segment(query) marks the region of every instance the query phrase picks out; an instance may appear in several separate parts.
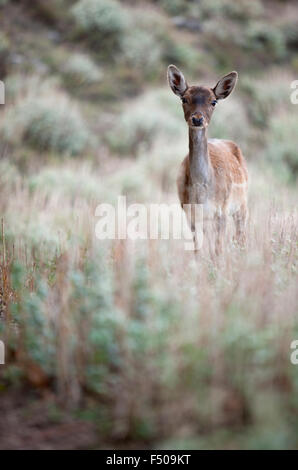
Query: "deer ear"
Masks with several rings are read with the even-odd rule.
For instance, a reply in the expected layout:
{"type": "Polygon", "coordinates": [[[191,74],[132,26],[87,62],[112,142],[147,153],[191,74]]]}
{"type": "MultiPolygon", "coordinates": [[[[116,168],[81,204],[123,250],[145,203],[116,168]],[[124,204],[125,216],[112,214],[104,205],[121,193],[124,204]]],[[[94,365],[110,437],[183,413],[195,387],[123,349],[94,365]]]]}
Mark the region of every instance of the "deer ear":
{"type": "Polygon", "coordinates": [[[173,92],[180,97],[182,97],[182,96],[186,90],[187,90],[188,86],[183,74],[182,73],[177,67],[173,65],[169,65],[168,68],[167,74],[168,80],[168,82],[173,92]]]}
{"type": "Polygon", "coordinates": [[[230,73],[221,78],[213,89],[217,99],[223,99],[229,96],[232,92],[237,82],[238,76],[238,72],[234,71],[230,73]]]}

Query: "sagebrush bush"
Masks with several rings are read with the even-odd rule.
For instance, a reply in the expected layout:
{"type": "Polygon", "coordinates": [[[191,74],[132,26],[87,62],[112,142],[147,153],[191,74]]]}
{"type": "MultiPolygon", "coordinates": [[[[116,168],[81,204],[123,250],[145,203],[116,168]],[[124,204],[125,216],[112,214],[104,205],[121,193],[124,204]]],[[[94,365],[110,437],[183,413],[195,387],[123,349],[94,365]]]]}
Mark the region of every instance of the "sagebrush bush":
{"type": "Polygon", "coordinates": [[[163,93],[149,93],[141,100],[136,102],[133,106],[131,104],[119,117],[115,123],[113,129],[107,135],[107,139],[110,146],[114,151],[125,154],[136,156],[140,150],[150,148],[152,144],[158,135],[162,135],[168,138],[173,137],[181,132],[182,126],[182,121],[165,106],[162,100],[163,93]]]}
{"type": "Polygon", "coordinates": [[[232,2],[229,0],[200,0],[200,2],[190,2],[186,0],[158,0],[160,5],[171,15],[184,15],[188,17],[196,18],[202,21],[209,18],[214,17],[220,18],[225,20],[230,19],[243,22],[249,19],[260,16],[264,10],[263,6],[260,0],[252,0],[248,2],[245,0],[239,0],[236,2],[232,2]]]}
{"type": "Polygon", "coordinates": [[[298,37],[297,23],[295,19],[292,19],[283,24],[281,29],[285,37],[286,44],[288,48],[294,52],[296,52],[297,51],[298,37]]]}
{"type": "Polygon", "coordinates": [[[6,139],[15,145],[22,142],[38,150],[76,155],[84,150],[88,143],[90,135],[85,123],[78,109],[67,98],[58,94],[51,97],[31,97],[20,103],[8,110],[4,125],[4,135],[6,139]]]}
{"type": "Polygon", "coordinates": [[[245,106],[248,114],[253,124],[260,128],[266,128],[273,113],[282,111],[290,108],[291,105],[289,99],[289,84],[292,80],[292,76],[286,72],[284,73],[279,73],[276,69],[261,80],[251,76],[244,76],[239,83],[240,88],[248,98],[246,101],[245,106]]]}
{"type": "Polygon", "coordinates": [[[285,113],[274,113],[270,121],[267,137],[267,144],[265,152],[265,155],[270,163],[273,164],[277,173],[282,174],[289,179],[293,181],[296,181],[298,174],[298,138],[297,134],[298,118],[296,112],[289,112],[285,113]]]}
{"type": "Polygon", "coordinates": [[[285,58],[286,54],[286,40],[284,35],[282,31],[275,27],[267,23],[260,21],[251,21],[247,28],[244,36],[243,47],[248,50],[257,53],[261,53],[262,55],[269,54],[271,60],[279,60],[285,58]]]}
{"type": "Polygon", "coordinates": [[[264,8],[260,0],[252,0],[248,2],[245,0],[239,0],[236,2],[232,2],[229,0],[202,0],[200,3],[200,12],[203,18],[208,17],[217,17],[236,20],[241,21],[246,21],[249,19],[260,16],[263,12],[264,8]]]}
{"type": "Polygon", "coordinates": [[[248,118],[244,108],[239,100],[232,96],[225,101],[219,103],[212,117],[212,120],[210,126],[210,137],[233,140],[244,149],[247,149],[250,136],[251,128],[249,125],[248,118]]]}
{"type": "Polygon", "coordinates": [[[5,33],[1,32],[0,33],[0,74],[2,78],[6,74],[7,70],[6,71],[10,50],[10,43],[9,39],[5,33]]]}
{"type": "Polygon", "coordinates": [[[72,168],[44,168],[37,174],[31,175],[28,181],[29,191],[36,192],[40,191],[49,196],[53,193],[54,190],[63,197],[68,197],[72,198],[79,197],[86,200],[100,199],[102,187],[98,183],[97,177],[94,174],[88,165],[87,165],[78,171],[76,167],[72,168]]]}
{"type": "Polygon", "coordinates": [[[153,10],[149,9],[144,10],[140,8],[136,8],[135,10],[131,10],[131,26],[124,35],[121,45],[122,57],[126,63],[142,72],[144,76],[150,78],[156,76],[156,73],[160,71],[161,63],[162,65],[166,45],[167,33],[167,24],[163,17],[153,10]]]}
{"type": "Polygon", "coordinates": [[[171,63],[184,68],[187,71],[192,72],[197,71],[200,63],[206,63],[209,57],[206,57],[199,51],[193,46],[188,44],[182,43],[176,43],[170,38],[164,48],[164,61],[169,64],[171,63]]]}
{"type": "Polygon", "coordinates": [[[117,0],[79,0],[71,9],[79,34],[85,36],[91,44],[97,51],[105,54],[109,54],[119,49],[124,34],[128,27],[129,23],[128,16],[126,11],[117,0]]]}
{"type": "Polygon", "coordinates": [[[242,23],[234,21],[223,21],[220,28],[218,28],[218,17],[212,15],[204,20],[204,30],[205,34],[203,38],[206,47],[212,42],[214,49],[214,56],[221,67],[232,67],[235,62],[239,62],[245,64],[251,64],[252,67],[256,67],[255,63],[278,63],[284,60],[287,56],[286,36],[281,28],[277,28],[264,20],[260,19],[249,18],[246,22],[242,23]],[[221,52],[224,47],[229,52],[223,57],[221,52]]]}
{"type": "Polygon", "coordinates": [[[76,87],[80,86],[87,85],[99,82],[102,78],[102,71],[98,66],[88,55],[80,53],[74,53],[70,57],[64,65],[62,69],[62,74],[67,84],[72,87],[76,87]]]}
{"type": "Polygon", "coordinates": [[[6,96],[7,96],[9,105],[15,105],[33,95],[43,96],[52,95],[58,88],[58,82],[57,77],[51,76],[45,79],[45,78],[37,74],[33,75],[25,75],[17,73],[13,73],[8,76],[5,83],[6,87],[6,96]]]}
{"type": "Polygon", "coordinates": [[[14,185],[19,183],[19,178],[20,176],[17,167],[10,161],[8,159],[2,158],[0,162],[0,183],[3,190],[7,187],[8,189],[13,190],[14,185]]]}
{"type": "Polygon", "coordinates": [[[175,15],[184,14],[188,12],[189,11],[189,7],[188,3],[184,0],[158,0],[158,3],[162,6],[160,7],[164,8],[167,13],[171,15],[175,15]]]}
{"type": "Polygon", "coordinates": [[[6,34],[2,32],[0,34],[0,55],[2,56],[8,52],[10,44],[9,40],[6,34]]]}
{"type": "Polygon", "coordinates": [[[154,76],[155,72],[159,68],[162,57],[163,50],[159,40],[150,32],[139,28],[135,28],[126,34],[121,45],[122,49],[122,57],[128,65],[140,70],[144,76],[154,76]]]}

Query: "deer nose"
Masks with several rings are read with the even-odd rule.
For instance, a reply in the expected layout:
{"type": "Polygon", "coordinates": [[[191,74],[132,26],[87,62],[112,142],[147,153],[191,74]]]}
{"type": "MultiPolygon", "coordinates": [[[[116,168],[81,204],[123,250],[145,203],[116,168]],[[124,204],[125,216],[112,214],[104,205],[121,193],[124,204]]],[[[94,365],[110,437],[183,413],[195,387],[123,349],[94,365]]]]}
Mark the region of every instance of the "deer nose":
{"type": "Polygon", "coordinates": [[[203,124],[204,118],[202,117],[198,118],[194,117],[192,117],[192,122],[194,126],[201,126],[203,124]]]}

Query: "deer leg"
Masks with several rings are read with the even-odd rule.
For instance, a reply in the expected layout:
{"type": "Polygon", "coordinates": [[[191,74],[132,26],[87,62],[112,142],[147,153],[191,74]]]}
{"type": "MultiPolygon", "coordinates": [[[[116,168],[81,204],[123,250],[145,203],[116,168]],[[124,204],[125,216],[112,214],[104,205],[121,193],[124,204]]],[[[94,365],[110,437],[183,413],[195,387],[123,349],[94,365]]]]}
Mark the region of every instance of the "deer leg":
{"type": "Polygon", "coordinates": [[[195,225],[191,224],[191,230],[193,239],[194,247],[194,251],[195,255],[196,255],[198,251],[198,247],[196,234],[195,225]]]}
{"type": "Polygon", "coordinates": [[[193,238],[194,247],[194,251],[195,255],[197,255],[201,247],[201,243],[199,241],[198,231],[198,227],[194,224],[192,222],[191,226],[191,230],[193,238]]]}
{"type": "MultiPolygon", "coordinates": [[[[194,247],[194,251],[195,255],[197,255],[202,246],[202,221],[200,216],[200,212],[197,212],[197,210],[196,205],[192,205],[186,212],[188,223],[191,230],[193,239],[194,247]]],[[[204,229],[204,225],[203,223],[203,227],[204,229]]]]}
{"type": "Polygon", "coordinates": [[[246,230],[247,214],[247,210],[246,206],[241,206],[240,210],[233,214],[233,218],[234,220],[236,233],[235,236],[236,240],[241,246],[245,246],[246,242],[246,230]]]}
{"type": "Polygon", "coordinates": [[[226,215],[227,214],[224,213],[220,214],[216,214],[215,219],[216,236],[215,247],[215,253],[217,256],[221,254],[223,250],[224,241],[225,237],[226,229],[226,215]]]}

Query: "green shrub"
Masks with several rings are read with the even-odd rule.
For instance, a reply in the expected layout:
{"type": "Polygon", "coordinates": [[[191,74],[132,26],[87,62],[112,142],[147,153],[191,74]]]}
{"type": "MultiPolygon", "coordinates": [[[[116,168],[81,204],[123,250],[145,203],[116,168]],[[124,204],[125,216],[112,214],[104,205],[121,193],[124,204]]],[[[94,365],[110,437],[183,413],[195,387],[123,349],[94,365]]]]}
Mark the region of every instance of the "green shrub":
{"type": "Polygon", "coordinates": [[[10,41],[6,34],[0,31],[0,78],[2,78],[6,75],[7,71],[7,63],[9,55],[10,49],[10,41]]]}
{"type": "Polygon", "coordinates": [[[121,46],[122,56],[126,63],[130,66],[143,71],[143,75],[151,77],[154,76],[160,67],[163,58],[166,41],[166,22],[161,15],[150,9],[144,10],[139,8],[131,11],[131,20],[132,26],[125,34],[121,46]]]}
{"type": "Polygon", "coordinates": [[[121,359],[117,337],[117,330],[119,327],[119,318],[117,309],[114,304],[113,295],[113,279],[110,271],[103,258],[104,253],[98,253],[101,262],[98,264],[88,260],[80,270],[73,270],[69,273],[69,277],[71,284],[71,291],[70,302],[73,307],[74,317],[78,331],[83,323],[85,326],[85,335],[86,349],[88,354],[86,368],[86,386],[97,393],[106,393],[105,387],[108,376],[110,372],[108,368],[117,366],[121,359]]]}
{"type": "Polygon", "coordinates": [[[162,101],[163,93],[148,93],[147,96],[142,97],[142,99],[129,106],[117,120],[113,129],[108,133],[107,138],[109,145],[113,150],[123,154],[130,154],[136,156],[142,150],[150,148],[157,136],[164,136],[165,138],[177,136],[181,131],[183,122],[181,116],[181,120],[167,108],[162,101]]]}
{"type": "Polygon", "coordinates": [[[184,0],[159,0],[159,4],[164,8],[167,13],[174,16],[179,15],[184,15],[188,17],[196,17],[199,19],[203,19],[215,17],[229,19],[241,21],[246,21],[251,18],[260,16],[264,10],[263,6],[260,0],[253,0],[249,1],[243,0],[238,0],[237,2],[233,2],[230,0],[200,0],[200,2],[195,2],[184,0]]]}
{"type": "Polygon", "coordinates": [[[265,155],[270,163],[274,165],[275,170],[289,179],[295,181],[298,175],[298,140],[297,135],[298,117],[295,112],[288,113],[275,113],[271,119],[268,131],[267,144],[265,155]]]}
{"type": "Polygon", "coordinates": [[[109,53],[119,49],[124,33],[128,27],[128,16],[126,11],[122,7],[120,3],[115,0],[81,0],[76,3],[72,9],[72,14],[74,18],[79,34],[86,37],[91,44],[98,52],[109,53]]]}
{"type": "Polygon", "coordinates": [[[126,63],[131,66],[141,70],[144,75],[153,75],[160,64],[162,56],[162,46],[157,38],[150,32],[137,28],[135,28],[125,35],[122,44],[123,57],[126,63]]]}
{"type": "Polygon", "coordinates": [[[287,48],[295,52],[297,51],[298,39],[298,33],[297,22],[295,18],[293,21],[290,21],[284,24],[281,28],[281,30],[285,38],[285,43],[286,41],[287,48]]]}
{"type": "MultiPolygon", "coordinates": [[[[285,36],[281,30],[265,22],[257,20],[251,20],[240,29],[240,25],[236,23],[223,22],[220,28],[218,28],[218,19],[215,17],[211,17],[204,25],[204,30],[210,40],[216,40],[221,42],[221,50],[225,43],[230,51],[232,46],[237,49],[250,51],[250,52],[255,54],[254,60],[258,60],[263,59],[267,61],[269,56],[271,61],[271,62],[278,61],[284,58],[286,54],[286,47],[285,36]]],[[[235,55],[235,50],[231,52],[235,55]]]]}
{"type": "MultiPolygon", "coordinates": [[[[26,286],[26,273],[23,265],[19,262],[15,261],[11,267],[11,278],[12,288],[18,292],[18,296],[11,304],[11,311],[12,317],[16,325],[21,328],[24,334],[23,338],[25,350],[26,358],[29,358],[41,366],[43,370],[49,374],[53,373],[54,367],[55,336],[47,314],[45,310],[45,302],[48,292],[47,286],[43,279],[34,278],[36,290],[32,292],[26,286]]],[[[16,349],[20,346],[17,338],[12,348],[16,349]]]]}
{"type": "Polygon", "coordinates": [[[2,32],[0,34],[0,55],[3,55],[7,53],[9,49],[10,43],[10,42],[6,34],[2,32]]]}
{"type": "Polygon", "coordinates": [[[200,10],[202,17],[224,17],[240,21],[246,21],[251,18],[260,16],[264,10],[262,3],[258,0],[251,0],[248,2],[245,0],[239,0],[236,2],[232,2],[229,0],[201,0],[200,5],[200,10]]]}
{"type": "Polygon", "coordinates": [[[172,63],[183,68],[190,73],[195,71],[199,68],[199,64],[204,62],[205,64],[207,58],[199,51],[194,47],[188,44],[179,42],[177,43],[172,40],[169,40],[165,48],[164,55],[164,61],[168,64],[172,63]]]}
{"type": "Polygon", "coordinates": [[[189,8],[188,2],[184,0],[159,0],[159,3],[161,6],[168,14],[173,15],[178,15],[187,13],[189,8]]]}
{"type": "Polygon", "coordinates": [[[254,125],[260,128],[267,128],[272,113],[281,111],[281,109],[288,109],[290,104],[289,99],[289,84],[292,80],[291,76],[287,73],[281,73],[277,71],[276,71],[265,76],[261,79],[257,79],[252,76],[246,76],[244,75],[239,83],[241,89],[247,97],[246,109],[251,120],[254,125]]]}
{"type": "Polygon", "coordinates": [[[79,86],[92,84],[100,81],[102,77],[102,73],[100,69],[97,64],[92,61],[88,55],[77,53],[72,55],[67,61],[63,67],[62,72],[64,78],[66,82],[70,86],[79,86]]]}
{"type": "Polygon", "coordinates": [[[286,37],[282,29],[271,24],[265,19],[260,19],[252,17],[248,17],[246,21],[242,23],[238,21],[232,20],[222,21],[219,29],[218,25],[219,19],[216,15],[210,15],[204,22],[204,34],[202,37],[205,48],[209,48],[212,42],[212,55],[218,64],[224,68],[233,67],[235,63],[243,64],[256,68],[257,64],[262,63],[270,63],[279,62],[285,59],[287,55],[286,37]]]}
{"type": "Polygon", "coordinates": [[[2,195],[7,188],[7,192],[13,191],[16,184],[19,184],[20,178],[17,168],[9,159],[2,158],[0,162],[0,183],[2,190],[2,195]]]}
{"type": "Polygon", "coordinates": [[[250,128],[245,110],[240,101],[236,100],[234,96],[227,100],[219,103],[214,112],[210,126],[210,136],[221,139],[230,139],[235,141],[242,147],[247,148],[249,137],[249,132],[250,128]]]}
{"type": "Polygon", "coordinates": [[[55,27],[59,21],[67,19],[68,14],[68,8],[69,4],[68,0],[53,0],[50,2],[46,2],[43,0],[36,0],[34,3],[34,10],[35,15],[38,19],[46,24],[50,25],[55,27]]]}
{"type": "Polygon", "coordinates": [[[98,199],[101,195],[101,185],[98,184],[98,180],[97,178],[88,166],[85,166],[79,173],[76,169],[66,168],[48,168],[46,167],[37,174],[30,176],[28,183],[29,188],[31,192],[41,191],[49,197],[54,191],[58,194],[62,193],[64,197],[74,198],[79,196],[82,199],[98,199]]]}
{"type": "Polygon", "coordinates": [[[7,104],[14,106],[22,101],[26,101],[29,97],[36,96],[44,97],[47,96],[52,96],[54,91],[55,93],[58,87],[57,78],[55,77],[50,77],[46,79],[37,74],[33,75],[28,75],[16,73],[17,74],[11,74],[6,78],[5,83],[5,89],[7,101],[7,104]]]}
{"type": "Polygon", "coordinates": [[[51,97],[35,97],[29,98],[7,111],[4,127],[4,136],[13,144],[19,143],[23,142],[34,148],[42,151],[46,150],[51,152],[64,153],[74,155],[79,153],[86,148],[88,142],[89,134],[84,121],[77,108],[75,107],[62,95],[57,94],[51,97]]]}
{"type": "Polygon", "coordinates": [[[284,58],[286,53],[286,47],[285,38],[282,31],[274,26],[267,23],[262,22],[258,21],[252,21],[248,26],[245,33],[243,41],[243,45],[247,50],[254,51],[258,53],[269,55],[271,60],[279,60],[284,58]]]}
{"type": "Polygon", "coordinates": [[[296,54],[295,54],[291,62],[291,65],[296,74],[298,73],[298,55],[296,54]]]}

